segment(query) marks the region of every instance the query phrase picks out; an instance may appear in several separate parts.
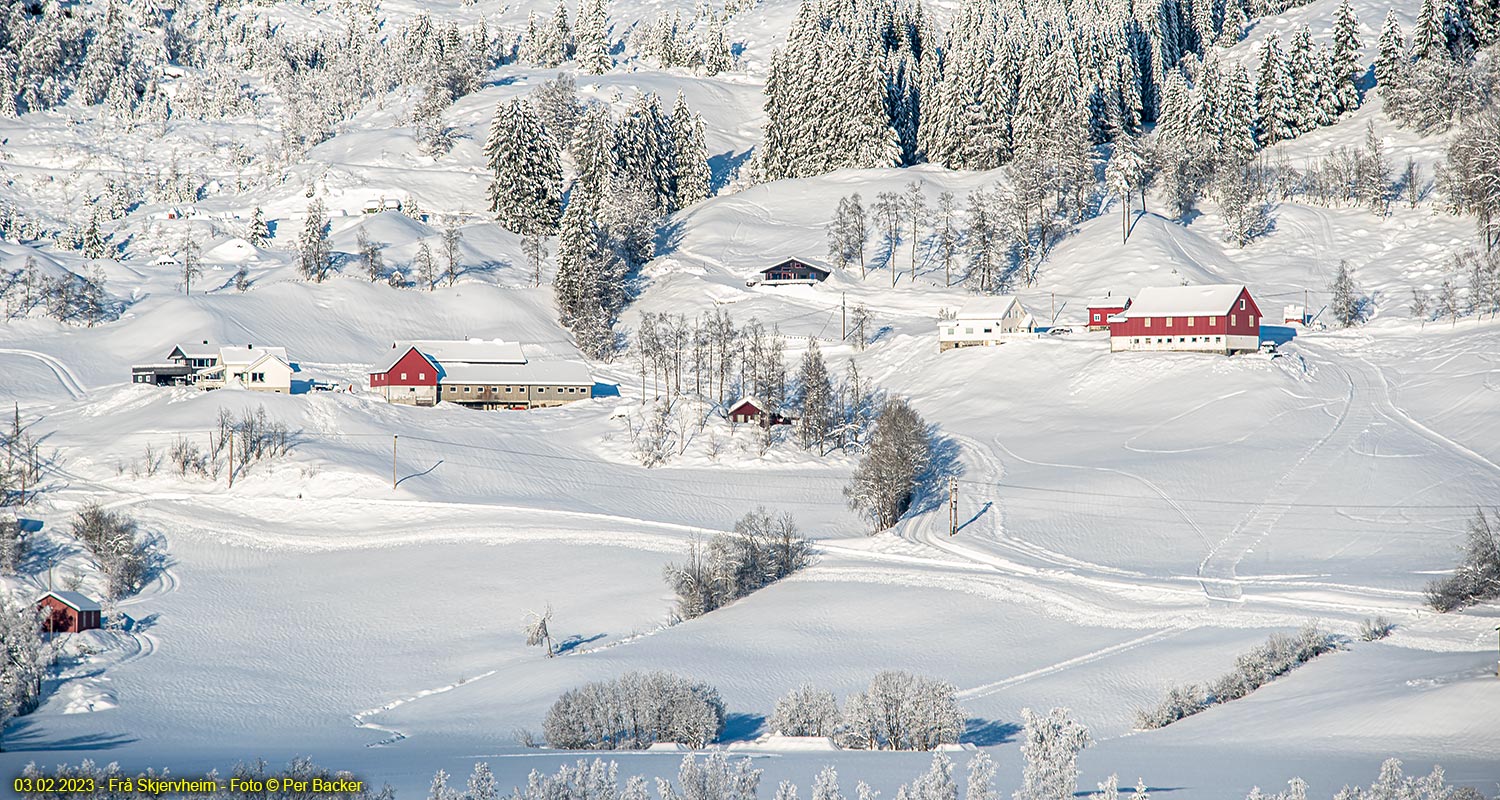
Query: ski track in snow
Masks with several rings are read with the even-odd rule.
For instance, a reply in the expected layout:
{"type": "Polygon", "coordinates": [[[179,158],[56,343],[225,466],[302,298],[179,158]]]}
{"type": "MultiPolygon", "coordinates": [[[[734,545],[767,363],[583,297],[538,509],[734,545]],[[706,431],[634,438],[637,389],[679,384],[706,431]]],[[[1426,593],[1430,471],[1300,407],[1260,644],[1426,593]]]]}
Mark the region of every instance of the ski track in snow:
{"type": "Polygon", "coordinates": [[[968,699],[984,697],[1036,678],[1048,676],[1079,666],[1095,662],[1107,657],[1179,635],[1193,628],[1189,626],[1162,629],[1047,666],[1016,675],[991,683],[957,692],[958,697],[968,699]]]}
{"type": "Polygon", "coordinates": [[[14,355],[31,358],[42,363],[52,371],[64,389],[75,400],[83,399],[87,395],[87,390],[70,368],[60,360],[48,354],[30,350],[14,348],[0,348],[0,354],[14,355]]]}

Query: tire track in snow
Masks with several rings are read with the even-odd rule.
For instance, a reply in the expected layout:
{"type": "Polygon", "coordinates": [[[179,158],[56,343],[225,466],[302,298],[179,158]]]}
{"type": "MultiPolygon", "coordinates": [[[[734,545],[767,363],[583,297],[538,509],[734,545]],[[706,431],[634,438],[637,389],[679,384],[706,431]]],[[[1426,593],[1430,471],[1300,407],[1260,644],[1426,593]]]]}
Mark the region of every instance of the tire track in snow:
{"type": "Polygon", "coordinates": [[[30,350],[13,348],[0,348],[0,354],[16,355],[31,358],[42,363],[50,369],[64,388],[74,400],[83,399],[87,393],[87,389],[71,370],[62,361],[48,354],[30,350]]]}
{"type": "Polygon", "coordinates": [[[1192,629],[1191,627],[1173,627],[1159,630],[1044,667],[1022,673],[991,683],[957,692],[957,697],[968,699],[984,697],[1036,678],[1049,676],[1075,667],[1095,662],[1108,657],[1131,650],[1162,640],[1173,637],[1192,629]]]}
{"type": "Polygon", "coordinates": [[[1370,426],[1374,415],[1370,404],[1358,398],[1367,394],[1368,386],[1358,389],[1354,375],[1335,361],[1326,359],[1325,364],[1343,373],[1348,385],[1344,406],[1332,427],[1299,458],[1273,485],[1264,502],[1251,509],[1224,538],[1214,545],[1199,565],[1198,576],[1204,591],[1211,599],[1228,602],[1243,602],[1243,593],[1237,571],[1239,565],[1270,533],[1300,495],[1293,487],[1307,487],[1328,471],[1339,456],[1353,445],[1356,437],[1370,426]]]}
{"type": "Polygon", "coordinates": [[[367,747],[381,747],[394,744],[407,738],[405,734],[396,729],[370,722],[366,718],[387,712],[407,704],[433,695],[442,694],[489,677],[499,672],[496,668],[470,679],[463,680],[431,689],[422,690],[412,695],[394,700],[373,708],[357,712],[352,715],[357,727],[387,734],[386,738],[365,745],[367,747]]]}

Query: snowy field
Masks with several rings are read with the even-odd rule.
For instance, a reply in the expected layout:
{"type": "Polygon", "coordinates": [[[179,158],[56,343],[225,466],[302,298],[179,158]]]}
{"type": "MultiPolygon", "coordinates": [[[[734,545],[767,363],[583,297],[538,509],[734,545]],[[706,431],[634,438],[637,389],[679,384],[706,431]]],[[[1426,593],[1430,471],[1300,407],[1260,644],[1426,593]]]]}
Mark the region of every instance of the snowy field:
{"type": "MultiPolygon", "coordinates": [[[[889,264],[872,244],[868,277],[846,270],[815,286],[749,287],[746,278],[784,256],[820,257],[837,200],[920,185],[927,200],[993,186],[1001,173],[914,168],[844,171],[730,191],[725,180],[761,141],[766,65],[796,13],[796,3],[772,0],[740,10],[727,25],[741,59],[715,78],[635,63],[600,76],[577,75],[580,96],[624,107],[639,90],[685,99],[705,119],[709,160],[722,193],[676,214],[621,321],[631,331],[647,312],[693,316],[722,309],[784,333],[791,369],[815,340],[837,376],[848,363],[932,422],[958,486],[958,534],[949,537],[946,497],[928,496],[893,529],[873,536],[842,496],[858,456],[811,453],[786,440],[761,455],[753,432],[716,419],[662,466],[647,470],[633,459],[626,421],[653,394],[630,357],[594,364],[596,399],[522,414],[392,406],[364,388],[397,340],[475,337],[521,341],[532,359],[579,358],[546,284],[534,288],[517,237],[488,220],[483,142],[496,104],[530,91],[558,71],[502,66],[447,113],[460,138],[443,159],[414,155],[405,96],[370,105],[294,163],[196,204],[229,220],[158,220],[146,206],[118,221],[119,259],[100,261],[110,292],[130,302],[119,320],[87,328],[36,317],[0,323],[0,403],[32,421],[49,465],[37,503],[24,510],[56,564],[3,580],[16,599],[75,576],[90,593],[103,588],[67,523],[90,500],[130,514],[166,544],[166,571],[119,607],[130,628],[75,635],[39,709],[6,725],[0,773],[89,759],[188,775],[259,758],[280,765],[301,754],[420,799],[437,768],[459,776],[484,759],[507,790],[580,754],[522,747],[561,691],[632,670],[667,669],[717,686],[729,712],[724,746],[754,759],[766,799],[783,779],[807,788],[824,763],[890,797],[931,760],[923,753],[757,750],[777,697],[805,682],[846,696],[883,669],[905,669],[954,683],[969,721],[964,746],[992,754],[1006,796],[1020,783],[1021,710],[1068,706],[1096,740],[1079,758],[1085,790],[1114,773],[1165,798],[1228,800],[1302,776],[1315,798],[1373,780],[1386,757],[1493,795],[1500,780],[1500,682],[1495,678],[1497,605],[1440,615],[1423,604],[1423,587],[1453,567],[1467,518],[1500,499],[1500,319],[1414,320],[1409,291],[1438,287],[1450,254],[1474,243],[1474,223],[1429,200],[1387,215],[1287,202],[1273,208],[1273,230],[1243,250],[1226,244],[1217,214],[1170,221],[1154,194],[1123,245],[1117,208],[1070,229],[1020,298],[1037,318],[1075,332],[938,354],[936,317],[969,299],[931,255],[889,264]],[[1267,325],[1279,355],[1110,354],[1107,334],[1084,330],[1086,299],[1187,282],[1248,284],[1268,321],[1307,296],[1317,312],[1340,259],[1351,263],[1374,316],[1358,329],[1267,325]],[[818,550],[813,567],[700,618],[675,624],[662,568],[757,505],[791,513],[818,550]],[[371,196],[412,197],[434,214],[463,215],[462,276],[430,292],[365,281],[356,264],[318,285],[297,276],[292,252],[313,183],[330,208],[333,249],[353,253],[359,226],[401,264],[441,230],[395,212],[360,215],[371,196]],[[286,346],[302,381],[330,381],[353,390],[273,395],[131,385],[129,365],[160,360],[175,343],[201,341],[286,346]],[[1346,645],[1238,700],[1155,731],[1135,731],[1135,714],[1181,684],[1216,679],[1249,647],[1312,621],[1347,639],[1346,645]],[[294,431],[291,454],[226,481],[142,471],[145,457],[184,437],[205,443],[220,412],[261,408],[294,431]],[[191,229],[204,239],[205,276],[184,296],[176,270],[151,263],[191,229]],[[563,655],[550,660],[524,644],[523,619],[550,606],[563,655]],[[867,306],[875,326],[864,352],[840,340],[841,312],[867,306]],[[247,251],[231,240],[255,207],[272,223],[269,247],[247,251]],[[1380,614],[1398,626],[1384,641],[1359,641],[1358,624],[1380,614]],[[247,292],[232,286],[241,265],[254,283],[247,292]]],[[[88,181],[136,162],[183,161],[227,183],[226,143],[274,140],[274,121],[248,118],[113,135],[97,108],[65,107],[0,121],[0,197],[61,221],[88,181]]],[[[1394,163],[1412,155],[1431,176],[1445,142],[1392,126],[1375,97],[1339,123],[1278,146],[1290,162],[1361,142],[1374,121],[1394,163]]],[[[390,3],[381,10],[394,23],[430,6],[437,19],[519,26],[537,4],[390,3]]],[[[1228,57],[1252,60],[1260,38],[1309,22],[1321,42],[1337,2],[1321,0],[1256,22],[1228,57]]],[[[2,241],[0,267],[87,270],[78,253],[2,241]]],[[[675,775],[681,752],[619,753],[621,774],[675,775]]],[[[615,35],[675,4],[634,1],[610,6],[615,35]]],[[[1387,5],[1355,3],[1368,61],[1387,5]]],[[[270,3],[264,13],[289,25],[316,25],[311,3],[270,3]]],[[[1395,8],[1409,29],[1418,3],[1395,8]]]]}

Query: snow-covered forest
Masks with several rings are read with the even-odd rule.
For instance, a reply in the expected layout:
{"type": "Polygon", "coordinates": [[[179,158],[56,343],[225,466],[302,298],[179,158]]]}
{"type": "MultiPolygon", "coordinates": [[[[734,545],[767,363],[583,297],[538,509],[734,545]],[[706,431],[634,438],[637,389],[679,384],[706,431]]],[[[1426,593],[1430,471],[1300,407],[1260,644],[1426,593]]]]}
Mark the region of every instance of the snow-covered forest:
{"type": "Polygon", "coordinates": [[[366,782],[343,796],[443,800],[877,800],[1136,798],[1478,800],[1496,795],[1500,494],[1500,3],[1489,0],[698,0],[25,0],[0,7],[0,646],[0,765],[27,780],[161,776],[366,782]],[[1242,285],[1258,308],[1256,353],[1122,352],[1094,311],[1153,288],[1242,285]],[[432,404],[403,402],[381,387],[408,344],[514,348],[511,362],[438,364],[432,404]],[[456,393],[460,374],[510,394],[519,365],[540,375],[589,374],[562,402],[481,411],[456,393]],[[950,347],[945,337],[1015,299],[1022,326],[985,347],[950,347]]]}

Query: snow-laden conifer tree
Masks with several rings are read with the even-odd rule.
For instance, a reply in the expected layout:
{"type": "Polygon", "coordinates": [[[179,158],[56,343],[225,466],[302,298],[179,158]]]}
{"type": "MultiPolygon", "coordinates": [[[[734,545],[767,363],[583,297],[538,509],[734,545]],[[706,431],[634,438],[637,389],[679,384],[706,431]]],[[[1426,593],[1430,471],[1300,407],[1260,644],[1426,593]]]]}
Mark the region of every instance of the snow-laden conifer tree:
{"type": "Polygon", "coordinates": [[[489,169],[493,176],[489,190],[491,209],[502,227],[519,234],[549,234],[556,230],[561,204],[561,167],[556,144],[545,130],[530,104],[525,99],[515,99],[498,105],[484,151],[489,169]]]}
{"type": "Polygon", "coordinates": [[[268,246],[270,237],[269,230],[261,208],[257,206],[253,211],[251,218],[247,224],[245,235],[246,240],[252,247],[263,248],[268,246]]]}
{"type": "MultiPolygon", "coordinates": [[[[35,709],[41,695],[42,683],[54,658],[53,652],[40,633],[42,621],[37,611],[28,604],[16,604],[5,598],[0,598],[0,652],[6,656],[0,660],[0,731],[12,718],[29,713],[35,709]]],[[[4,743],[0,740],[0,752],[4,743]]]]}
{"type": "Polygon", "coordinates": [[[1297,128],[1295,123],[1296,101],[1290,76],[1287,71],[1286,57],[1280,46],[1279,37],[1274,33],[1267,36],[1261,47],[1256,93],[1256,122],[1259,141],[1266,146],[1295,137],[1297,128]]]}
{"type": "Polygon", "coordinates": [[[939,752],[934,755],[927,771],[914,780],[911,784],[901,786],[897,791],[896,800],[957,800],[957,787],[952,775],[953,764],[946,754],[939,752]]]}
{"type": "Polygon", "coordinates": [[[1218,40],[1218,44],[1222,47],[1230,47],[1239,42],[1242,37],[1247,20],[1243,6],[1240,0],[1226,0],[1223,21],[1218,40]]]}
{"type": "Polygon", "coordinates": [[[679,209],[688,207],[707,198],[710,192],[711,173],[708,162],[704,120],[687,106],[683,94],[679,91],[671,118],[674,142],[676,175],[674,181],[675,194],[673,206],[679,209]]]}
{"type": "Polygon", "coordinates": [[[677,192],[675,184],[678,170],[675,133],[672,118],[662,111],[659,98],[653,92],[639,95],[615,128],[616,175],[625,186],[646,190],[651,207],[657,217],[676,211],[677,192]]]}
{"type": "Polygon", "coordinates": [[[996,771],[994,763],[987,753],[980,751],[971,758],[967,766],[967,774],[964,800],[1000,800],[994,785],[994,778],[996,771]]]}
{"type": "Polygon", "coordinates": [[[1330,310],[1336,320],[1341,326],[1348,327],[1361,320],[1362,304],[1347,261],[1341,260],[1335,276],[1329,285],[1329,289],[1331,297],[1330,310]]]}
{"type": "Polygon", "coordinates": [[[1448,57],[1447,40],[1444,25],[1446,3],[1441,0],[1423,0],[1413,31],[1410,52],[1412,57],[1419,60],[1435,57],[1448,57]]]}
{"type": "Polygon", "coordinates": [[[1333,40],[1331,54],[1331,75],[1333,92],[1337,100],[1336,104],[1340,111],[1353,110],[1361,104],[1356,81],[1361,70],[1358,63],[1359,53],[1362,46],[1358,35],[1356,18],[1349,0],[1343,0],[1335,14],[1333,26],[1333,40]]]}
{"type": "Polygon", "coordinates": [[[299,270],[303,276],[317,282],[324,280],[331,266],[332,254],[329,238],[329,229],[330,225],[325,207],[321,199],[317,199],[308,206],[303,228],[298,244],[299,270]]]}
{"type": "MultiPolygon", "coordinates": [[[[500,794],[491,770],[486,762],[476,762],[467,783],[465,796],[464,800],[499,800],[500,794]]],[[[598,800],[613,800],[613,798],[598,798],[598,800]]]]}
{"type": "Polygon", "coordinates": [[[612,60],[609,54],[608,32],[608,23],[604,0],[583,0],[576,31],[577,47],[576,56],[580,70],[587,74],[599,75],[608,71],[612,65],[612,60]]]}

